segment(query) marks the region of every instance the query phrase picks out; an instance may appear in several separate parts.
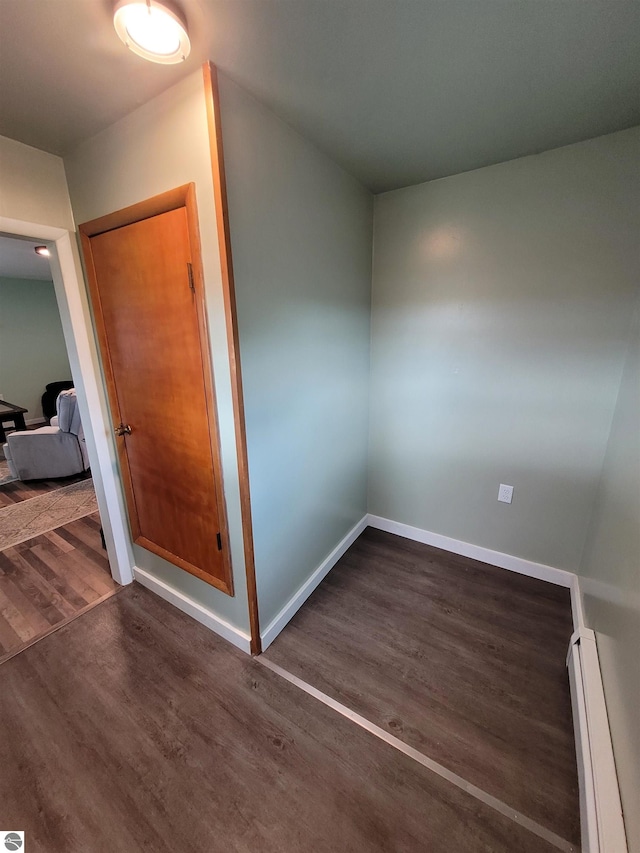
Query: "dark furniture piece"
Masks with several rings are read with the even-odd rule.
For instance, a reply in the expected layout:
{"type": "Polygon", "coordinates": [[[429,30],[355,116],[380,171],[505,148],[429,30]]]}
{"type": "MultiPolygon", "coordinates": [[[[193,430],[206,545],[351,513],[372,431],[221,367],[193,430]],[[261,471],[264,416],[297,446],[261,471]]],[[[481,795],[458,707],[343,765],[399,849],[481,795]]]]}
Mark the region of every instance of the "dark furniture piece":
{"type": "Polygon", "coordinates": [[[16,430],[26,430],[24,415],[28,410],[24,408],[5,401],[0,401],[0,443],[4,443],[6,435],[4,427],[5,423],[12,422],[16,430]]]}
{"type": "Polygon", "coordinates": [[[62,391],[71,389],[75,385],[71,379],[66,381],[59,381],[47,384],[41,401],[42,405],[43,414],[48,423],[56,414],[56,403],[58,396],[62,391]]]}

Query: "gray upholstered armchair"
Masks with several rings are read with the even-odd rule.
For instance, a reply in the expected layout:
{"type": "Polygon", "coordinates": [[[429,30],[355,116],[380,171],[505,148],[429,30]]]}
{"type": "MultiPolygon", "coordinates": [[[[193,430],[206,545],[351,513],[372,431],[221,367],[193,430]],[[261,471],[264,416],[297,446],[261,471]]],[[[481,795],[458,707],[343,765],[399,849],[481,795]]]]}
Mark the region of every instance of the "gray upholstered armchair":
{"type": "Polygon", "coordinates": [[[20,431],[9,434],[3,448],[12,475],[22,480],[59,478],[81,473],[89,467],[84,435],[80,419],[75,389],[70,389],[59,394],[57,401],[57,416],[51,419],[51,425],[29,431],[20,431]]]}

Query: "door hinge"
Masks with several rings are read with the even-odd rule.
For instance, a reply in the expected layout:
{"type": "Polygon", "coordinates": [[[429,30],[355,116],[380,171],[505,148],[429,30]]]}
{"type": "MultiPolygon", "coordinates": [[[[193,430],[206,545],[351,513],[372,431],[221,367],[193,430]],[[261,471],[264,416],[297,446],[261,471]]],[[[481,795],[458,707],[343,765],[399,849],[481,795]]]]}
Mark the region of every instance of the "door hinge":
{"type": "Polygon", "coordinates": [[[195,288],[193,272],[192,263],[187,263],[188,274],[189,284],[190,289],[195,295],[195,288]]]}
{"type": "Polygon", "coordinates": [[[223,550],[222,549],[222,544],[221,535],[219,531],[217,534],[217,546],[219,551],[223,550]]]}

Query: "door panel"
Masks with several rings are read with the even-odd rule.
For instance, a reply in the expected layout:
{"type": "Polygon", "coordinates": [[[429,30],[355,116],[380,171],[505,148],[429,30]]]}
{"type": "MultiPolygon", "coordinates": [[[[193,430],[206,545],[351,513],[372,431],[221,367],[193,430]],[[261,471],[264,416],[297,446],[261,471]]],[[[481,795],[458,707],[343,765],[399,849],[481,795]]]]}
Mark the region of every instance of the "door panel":
{"type": "Polygon", "coordinates": [[[134,541],[225,591],[232,593],[228,552],[222,549],[227,543],[212,386],[206,332],[199,266],[191,256],[196,235],[190,235],[186,206],[181,206],[83,239],[89,257],[91,286],[114,423],[129,426],[132,431],[116,438],[134,541]]]}

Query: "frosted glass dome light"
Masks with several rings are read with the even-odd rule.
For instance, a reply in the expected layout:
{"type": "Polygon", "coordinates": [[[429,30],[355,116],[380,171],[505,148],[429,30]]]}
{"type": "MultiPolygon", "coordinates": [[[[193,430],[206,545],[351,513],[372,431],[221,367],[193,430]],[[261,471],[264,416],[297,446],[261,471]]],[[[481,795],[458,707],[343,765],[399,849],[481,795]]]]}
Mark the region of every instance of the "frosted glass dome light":
{"type": "Polygon", "coordinates": [[[164,64],[174,64],[184,61],[190,53],[190,44],[185,21],[177,11],[155,0],[120,0],[115,7],[114,16],[114,26],[118,35],[127,47],[139,56],[154,62],[164,64]]]}

